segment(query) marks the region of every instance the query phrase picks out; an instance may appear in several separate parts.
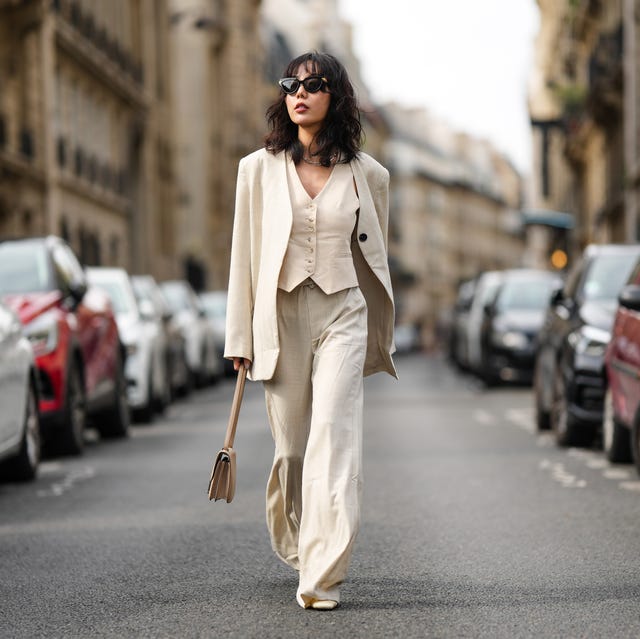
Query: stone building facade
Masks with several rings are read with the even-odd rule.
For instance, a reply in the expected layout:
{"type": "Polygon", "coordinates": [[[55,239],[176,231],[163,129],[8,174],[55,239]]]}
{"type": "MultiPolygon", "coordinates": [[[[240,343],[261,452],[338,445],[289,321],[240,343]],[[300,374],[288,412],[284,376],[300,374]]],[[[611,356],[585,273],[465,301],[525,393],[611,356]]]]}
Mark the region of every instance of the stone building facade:
{"type": "Polygon", "coordinates": [[[613,0],[606,2],[591,0],[562,1],[538,0],[541,22],[536,45],[536,58],[531,80],[529,106],[534,138],[534,207],[573,215],[574,227],[570,237],[569,248],[574,255],[591,242],[638,242],[638,151],[640,143],[638,120],[638,24],[640,4],[637,0],[613,0]]]}
{"type": "Polygon", "coordinates": [[[0,234],[16,236],[54,234],[65,236],[86,264],[112,264],[143,272],[165,272],[171,269],[174,231],[171,212],[172,180],[170,97],[166,83],[170,74],[168,48],[168,20],[165,0],[101,0],[5,0],[0,3],[0,234]]]}
{"type": "Polygon", "coordinates": [[[392,177],[390,199],[390,258],[395,265],[395,282],[398,322],[418,327],[422,345],[428,349],[436,346],[454,303],[458,283],[486,270],[521,266],[524,246],[518,216],[522,201],[521,177],[511,163],[486,142],[455,132],[422,109],[408,109],[395,104],[385,105],[383,112],[391,131],[387,146],[388,165],[392,177]]]}
{"type": "Polygon", "coordinates": [[[192,282],[197,288],[225,288],[228,275],[237,168],[240,158],[261,146],[264,133],[264,96],[262,46],[260,38],[260,2],[255,0],[170,0],[175,73],[173,85],[177,188],[176,210],[178,251],[181,259],[193,275],[192,282]]]}

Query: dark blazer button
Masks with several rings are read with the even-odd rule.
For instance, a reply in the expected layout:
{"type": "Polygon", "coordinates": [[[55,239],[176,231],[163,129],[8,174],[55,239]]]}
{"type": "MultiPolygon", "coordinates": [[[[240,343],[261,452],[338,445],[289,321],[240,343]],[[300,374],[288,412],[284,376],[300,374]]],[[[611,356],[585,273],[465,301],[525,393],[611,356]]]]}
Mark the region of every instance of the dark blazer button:
{"type": "Polygon", "coordinates": [[[366,233],[362,233],[359,235],[359,239],[361,242],[365,242],[366,241],[368,236],[367,235],[366,233]]]}

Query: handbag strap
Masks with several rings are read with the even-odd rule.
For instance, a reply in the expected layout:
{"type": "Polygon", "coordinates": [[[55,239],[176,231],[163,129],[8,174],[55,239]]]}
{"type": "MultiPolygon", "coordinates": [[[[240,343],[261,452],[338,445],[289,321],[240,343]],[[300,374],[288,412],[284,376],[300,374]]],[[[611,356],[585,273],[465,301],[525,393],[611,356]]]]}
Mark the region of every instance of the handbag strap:
{"type": "Polygon", "coordinates": [[[224,444],[224,448],[232,448],[235,436],[236,429],[246,378],[247,370],[242,363],[238,371],[238,372],[233,400],[224,444]]]}

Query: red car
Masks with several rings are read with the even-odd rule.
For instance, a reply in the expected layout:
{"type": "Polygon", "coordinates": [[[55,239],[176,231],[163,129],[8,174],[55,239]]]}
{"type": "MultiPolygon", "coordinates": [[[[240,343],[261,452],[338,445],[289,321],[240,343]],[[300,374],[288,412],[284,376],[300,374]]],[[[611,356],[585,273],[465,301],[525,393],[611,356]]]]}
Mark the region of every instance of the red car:
{"type": "Polygon", "coordinates": [[[618,298],[619,305],[616,314],[611,338],[605,356],[605,363],[607,384],[603,424],[603,446],[608,459],[613,462],[624,462],[633,460],[640,474],[640,264],[638,264],[618,298]]]}
{"type": "Polygon", "coordinates": [[[127,435],[130,420],[123,369],[125,355],[110,302],[106,294],[98,289],[89,288],[83,269],[69,246],[61,238],[49,237],[0,241],[0,296],[18,315],[33,346],[38,373],[42,436],[45,446],[58,452],[79,454],[83,448],[85,426],[89,418],[103,437],[114,437],[127,435]]]}

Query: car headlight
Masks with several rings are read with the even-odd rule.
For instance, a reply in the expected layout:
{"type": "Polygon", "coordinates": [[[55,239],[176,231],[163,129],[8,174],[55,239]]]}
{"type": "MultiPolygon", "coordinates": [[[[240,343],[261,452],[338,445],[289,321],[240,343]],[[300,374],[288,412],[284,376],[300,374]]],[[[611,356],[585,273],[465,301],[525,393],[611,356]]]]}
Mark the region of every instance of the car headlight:
{"type": "Polygon", "coordinates": [[[523,349],[527,348],[529,341],[526,335],[518,331],[494,332],[492,338],[495,345],[510,349],[523,349]]]}
{"type": "Polygon", "coordinates": [[[57,347],[59,339],[59,331],[58,320],[56,314],[52,312],[48,312],[36,318],[24,327],[24,333],[31,342],[35,357],[46,355],[54,351],[57,347]]]}
{"type": "Polygon", "coordinates": [[[611,336],[609,332],[603,329],[589,326],[583,326],[582,328],[569,334],[568,339],[569,343],[574,349],[576,353],[596,357],[603,357],[611,336]]]}

